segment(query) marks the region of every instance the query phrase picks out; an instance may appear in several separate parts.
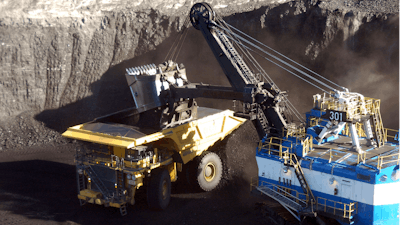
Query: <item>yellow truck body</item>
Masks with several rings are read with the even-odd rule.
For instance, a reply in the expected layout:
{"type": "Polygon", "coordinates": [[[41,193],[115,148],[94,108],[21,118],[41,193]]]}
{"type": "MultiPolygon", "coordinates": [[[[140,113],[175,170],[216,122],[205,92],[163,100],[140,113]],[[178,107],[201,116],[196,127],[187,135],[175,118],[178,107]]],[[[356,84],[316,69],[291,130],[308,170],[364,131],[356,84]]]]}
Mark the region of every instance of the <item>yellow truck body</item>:
{"type": "Polygon", "coordinates": [[[177,172],[182,170],[182,166],[201,155],[216,143],[223,139],[245,122],[245,119],[234,116],[234,112],[230,110],[221,110],[198,107],[198,119],[170,128],[147,134],[143,133],[136,127],[118,124],[95,122],[91,122],[71,127],[62,134],[65,137],[98,144],[94,149],[82,149],[78,151],[76,157],[79,192],[78,197],[82,203],[90,203],[116,207],[123,211],[126,203],[134,204],[135,191],[146,183],[154,169],[163,169],[168,171],[171,183],[177,180],[177,172]]]}

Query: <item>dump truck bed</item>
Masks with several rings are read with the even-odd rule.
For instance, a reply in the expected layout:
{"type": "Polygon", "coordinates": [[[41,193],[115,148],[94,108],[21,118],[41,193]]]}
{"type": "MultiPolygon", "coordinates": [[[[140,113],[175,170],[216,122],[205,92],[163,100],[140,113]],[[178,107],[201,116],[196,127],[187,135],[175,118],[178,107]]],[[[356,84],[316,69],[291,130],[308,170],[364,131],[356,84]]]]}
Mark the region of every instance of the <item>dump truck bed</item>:
{"type": "Polygon", "coordinates": [[[174,149],[180,153],[184,150],[191,149],[192,153],[197,152],[196,155],[201,154],[196,151],[203,151],[213,144],[217,141],[222,139],[242,124],[246,119],[233,116],[234,112],[230,110],[221,110],[203,107],[198,107],[198,118],[187,123],[175,127],[153,132],[149,131],[146,133],[142,132],[138,127],[121,124],[113,123],[96,122],[96,121],[78,125],[69,128],[63,135],[65,137],[116,147],[127,149],[134,148],[138,146],[148,144],[164,138],[172,139],[175,143],[174,149]]]}

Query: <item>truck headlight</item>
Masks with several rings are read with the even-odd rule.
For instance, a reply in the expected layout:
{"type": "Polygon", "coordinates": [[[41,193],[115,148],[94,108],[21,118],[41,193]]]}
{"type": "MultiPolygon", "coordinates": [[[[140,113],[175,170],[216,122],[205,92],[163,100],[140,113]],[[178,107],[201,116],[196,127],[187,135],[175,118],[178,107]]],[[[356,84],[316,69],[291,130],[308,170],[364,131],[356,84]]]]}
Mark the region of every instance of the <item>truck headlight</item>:
{"type": "Polygon", "coordinates": [[[131,174],[127,174],[126,177],[129,181],[132,177],[131,174]]]}

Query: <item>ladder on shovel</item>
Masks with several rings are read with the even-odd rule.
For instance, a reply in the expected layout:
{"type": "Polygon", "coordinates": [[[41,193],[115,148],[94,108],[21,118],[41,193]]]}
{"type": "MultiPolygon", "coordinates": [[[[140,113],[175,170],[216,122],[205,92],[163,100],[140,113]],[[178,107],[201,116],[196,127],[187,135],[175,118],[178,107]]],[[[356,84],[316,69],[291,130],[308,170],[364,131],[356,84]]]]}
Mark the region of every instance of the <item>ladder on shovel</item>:
{"type": "Polygon", "coordinates": [[[286,153],[284,157],[284,164],[290,166],[294,167],[296,175],[303,190],[303,192],[311,198],[312,204],[316,202],[315,198],[305,178],[304,173],[298,160],[296,155],[292,153],[286,153]]]}
{"type": "Polygon", "coordinates": [[[380,111],[380,106],[379,102],[375,102],[374,105],[374,113],[371,118],[373,123],[374,128],[374,132],[376,139],[376,143],[378,148],[384,145],[385,139],[384,129],[380,111]]]}

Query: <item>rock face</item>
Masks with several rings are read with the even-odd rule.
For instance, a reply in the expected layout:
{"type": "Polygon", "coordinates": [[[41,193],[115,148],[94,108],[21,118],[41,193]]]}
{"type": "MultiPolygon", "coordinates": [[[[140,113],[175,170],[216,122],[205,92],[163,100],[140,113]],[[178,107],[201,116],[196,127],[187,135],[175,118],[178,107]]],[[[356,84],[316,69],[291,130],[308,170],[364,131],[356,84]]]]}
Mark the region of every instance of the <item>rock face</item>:
{"type": "MultiPolygon", "coordinates": [[[[182,27],[193,1],[152,1],[148,0],[134,1],[57,1],[53,3],[46,1],[17,1],[0,3],[0,74],[0,121],[5,121],[0,126],[4,131],[20,114],[28,111],[48,127],[60,132],[70,126],[134,105],[124,77],[125,68],[150,63],[161,63],[182,27]]],[[[387,127],[398,128],[399,38],[398,1],[312,1],[300,0],[288,2],[260,1],[250,2],[243,0],[231,1],[219,0],[210,2],[216,12],[232,25],[337,83],[367,96],[382,99],[382,115],[387,127]]],[[[227,85],[227,81],[202,36],[197,30],[190,27],[178,61],[185,63],[190,81],[227,85]]],[[[267,63],[262,63],[275,82],[284,90],[290,90],[290,100],[304,112],[311,107],[311,96],[319,91],[274,68],[267,63]]],[[[215,101],[200,101],[202,105],[211,106],[217,105],[215,101]]],[[[232,103],[218,104],[223,109],[232,103]]],[[[7,132],[3,132],[2,138],[7,139],[7,132]]]]}

